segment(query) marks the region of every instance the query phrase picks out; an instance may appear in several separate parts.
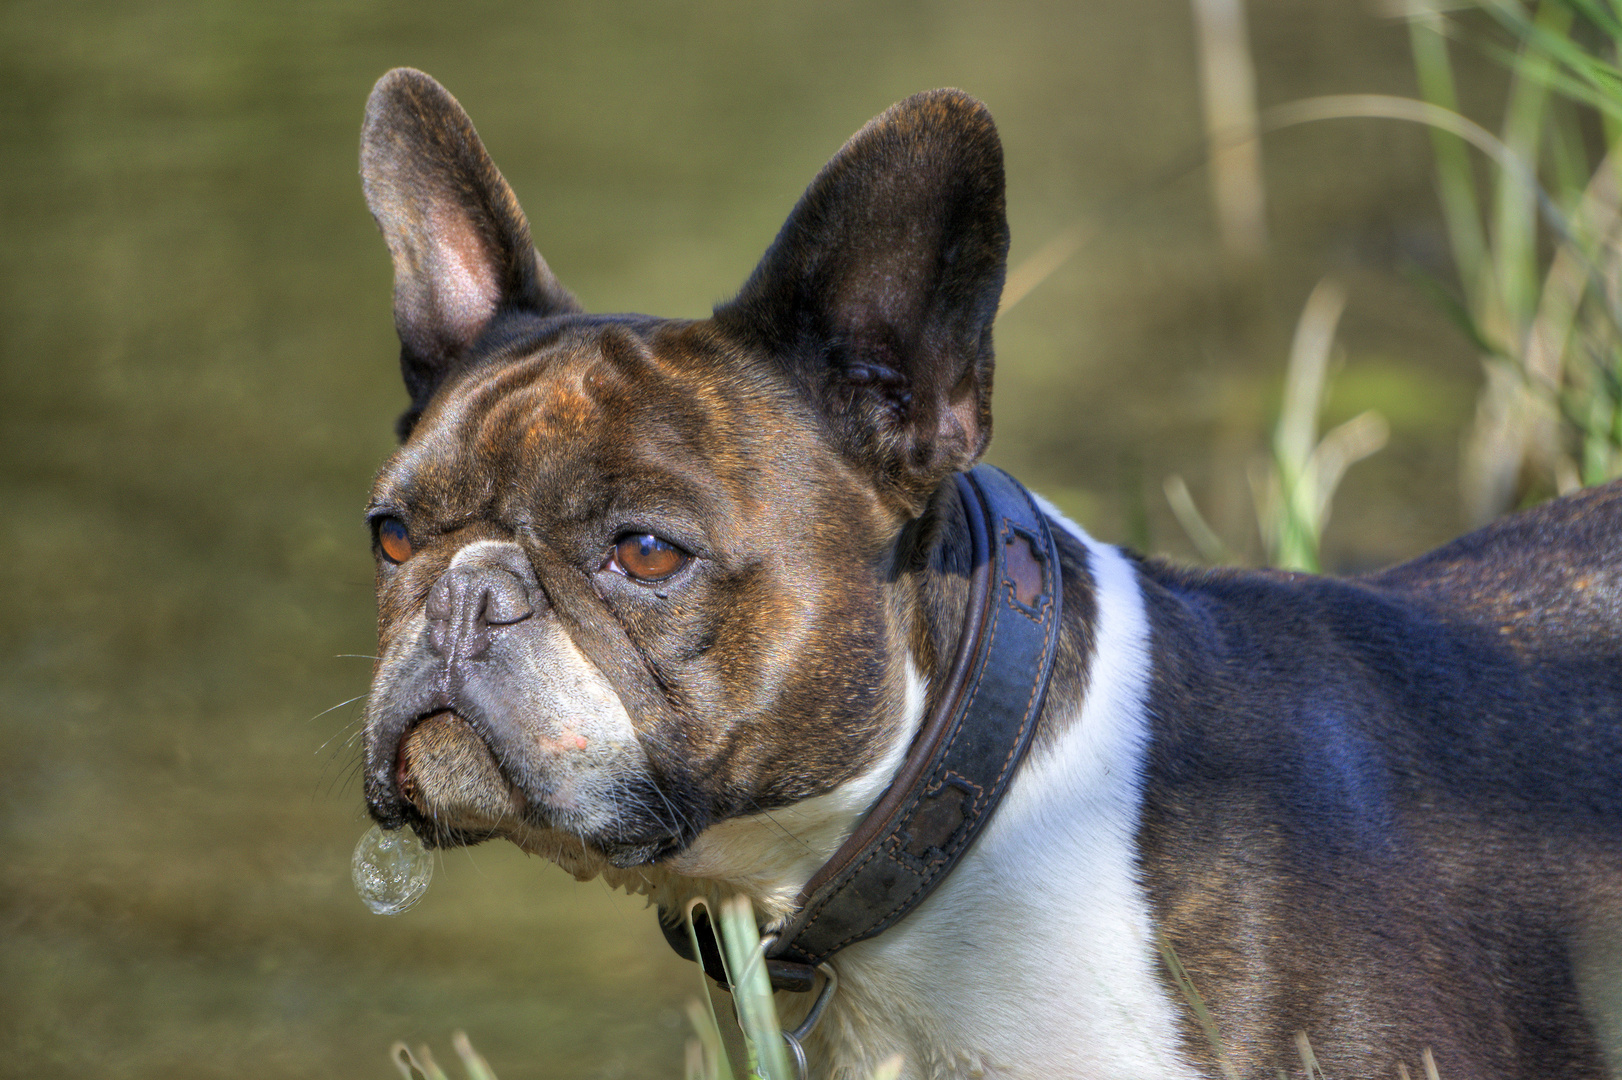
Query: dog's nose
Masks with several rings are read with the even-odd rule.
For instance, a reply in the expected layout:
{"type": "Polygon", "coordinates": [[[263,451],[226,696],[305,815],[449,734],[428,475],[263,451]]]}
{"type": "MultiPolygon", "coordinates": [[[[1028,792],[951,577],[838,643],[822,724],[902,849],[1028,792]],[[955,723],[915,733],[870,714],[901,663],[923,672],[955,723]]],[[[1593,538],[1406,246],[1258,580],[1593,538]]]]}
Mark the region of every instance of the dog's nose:
{"type": "Polygon", "coordinates": [[[458,558],[430,589],[425,609],[428,625],[428,645],[435,654],[453,661],[477,659],[485,653],[490,643],[490,628],[511,625],[527,618],[535,612],[531,585],[524,580],[528,570],[508,565],[505,559],[464,561],[458,558]]]}

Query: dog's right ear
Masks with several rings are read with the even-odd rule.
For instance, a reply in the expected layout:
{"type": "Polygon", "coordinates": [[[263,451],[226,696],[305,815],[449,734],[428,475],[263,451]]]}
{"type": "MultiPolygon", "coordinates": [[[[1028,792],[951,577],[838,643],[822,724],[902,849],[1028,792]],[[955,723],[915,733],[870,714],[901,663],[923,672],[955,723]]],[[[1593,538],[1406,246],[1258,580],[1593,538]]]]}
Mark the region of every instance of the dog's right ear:
{"type": "Polygon", "coordinates": [[[812,182],[738,296],[715,310],[718,325],[784,365],[823,416],[843,450],[915,516],[951,473],[972,467],[985,448],[991,433],[992,327],[1002,289],[1008,241],[1001,146],[986,107],[960,91],[936,89],[898,103],[858,132],[812,182]]]}
{"type": "Polygon", "coordinates": [[[420,71],[400,67],[382,76],[369,97],[362,134],[361,171],[366,202],[384,235],[394,266],[394,316],[402,346],[401,367],[412,404],[398,426],[401,439],[405,438],[437,387],[474,344],[499,312],[523,309],[544,315],[579,311],[579,303],[556,279],[533,247],[527,222],[511,190],[491,160],[464,109],[438,82],[420,71]]]}

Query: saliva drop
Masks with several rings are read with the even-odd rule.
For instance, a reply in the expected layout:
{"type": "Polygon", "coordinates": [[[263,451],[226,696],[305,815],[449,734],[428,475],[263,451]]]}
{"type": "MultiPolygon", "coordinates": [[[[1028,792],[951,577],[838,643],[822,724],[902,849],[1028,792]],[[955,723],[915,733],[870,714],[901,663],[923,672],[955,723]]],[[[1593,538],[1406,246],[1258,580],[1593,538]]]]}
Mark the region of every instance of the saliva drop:
{"type": "Polygon", "coordinates": [[[432,876],[434,861],[433,854],[424,847],[412,829],[404,828],[387,831],[374,824],[357,842],[352,861],[352,880],[357,893],[374,913],[385,915],[399,914],[415,904],[427,890],[432,876]]]}

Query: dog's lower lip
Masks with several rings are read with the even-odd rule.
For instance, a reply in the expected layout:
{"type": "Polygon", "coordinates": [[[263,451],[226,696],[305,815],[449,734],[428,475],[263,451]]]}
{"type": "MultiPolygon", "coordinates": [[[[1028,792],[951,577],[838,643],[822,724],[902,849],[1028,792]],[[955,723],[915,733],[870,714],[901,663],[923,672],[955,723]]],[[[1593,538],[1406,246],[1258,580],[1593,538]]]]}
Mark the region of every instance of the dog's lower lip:
{"type": "Polygon", "coordinates": [[[415,720],[402,736],[397,749],[394,776],[397,798],[425,821],[432,822],[435,831],[488,837],[526,819],[531,802],[501,767],[496,751],[472,723],[452,709],[437,709],[415,720]]]}
{"type": "Polygon", "coordinates": [[[463,719],[451,709],[435,709],[420,715],[411,721],[402,732],[395,748],[395,767],[394,772],[395,786],[400,798],[413,805],[422,813],[427,814],[429,810],[417,803],[419,792],[418,786],[407,766],[406,744],[414,733],[426,722],[435,716],[446,715],[458,720],[463,719]]]}
{"type": "Polygon", "coordinates": [[[394,770],[396,786],[403,798],[411,799],[407,786],[413,786],[408,772],[405,749],[407,743],[420,726],[434,716],[445,714],[456,716],[453,710],[445,709],[436,709],[422,714],[411,720],[401,732],[394,748],[394,770]]]}

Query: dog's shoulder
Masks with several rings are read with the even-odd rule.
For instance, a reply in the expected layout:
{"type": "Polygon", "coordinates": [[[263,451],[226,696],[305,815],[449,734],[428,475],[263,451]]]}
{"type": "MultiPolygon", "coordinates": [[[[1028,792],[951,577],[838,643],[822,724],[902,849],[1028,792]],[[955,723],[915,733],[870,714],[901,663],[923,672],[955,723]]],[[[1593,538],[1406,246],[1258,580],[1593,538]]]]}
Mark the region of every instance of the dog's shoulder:
{"type": "MultiPolygon", "coordinates": [[[[1156,724],[1152,757],[1162,781],[1226,768],[1271,773],[1282,756],[1325,761],[1300,773],[1420,778],[1483,787],[1548,807],[1577,801],[1622,823],[1615,783],[1622,753],[1622,483],[1552,501],[1506,519],[1380,574],[1341,578],[1265,570],[1178,568],[1153,559],[1139,563],[1153,654],[1149,707],[1156,724]]],[[[1350,800],[1358,805],[1384,804],[1396,791],[1382,780],[1380,798],[1350,800]]]]}

